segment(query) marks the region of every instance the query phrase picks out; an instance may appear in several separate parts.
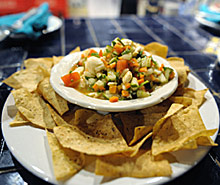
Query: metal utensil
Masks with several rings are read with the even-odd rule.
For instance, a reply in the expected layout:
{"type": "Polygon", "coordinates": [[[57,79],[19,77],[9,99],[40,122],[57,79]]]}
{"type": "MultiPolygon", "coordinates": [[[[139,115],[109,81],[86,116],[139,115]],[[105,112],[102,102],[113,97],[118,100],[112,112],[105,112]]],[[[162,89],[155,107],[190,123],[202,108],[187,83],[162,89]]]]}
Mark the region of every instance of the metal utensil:
{"type": "Polygon", "coordinates": [[[23,24],[23,22],[29,18],[30,17],[37,13],[38,9],[37,8],[33,8],[29,10],[23,17],[19,19],[14,23],[10,26],[5,26],[7,25],[0,26],[0,42],[7,38],[13,31],[18,29],[22,28],[23,24]]]}

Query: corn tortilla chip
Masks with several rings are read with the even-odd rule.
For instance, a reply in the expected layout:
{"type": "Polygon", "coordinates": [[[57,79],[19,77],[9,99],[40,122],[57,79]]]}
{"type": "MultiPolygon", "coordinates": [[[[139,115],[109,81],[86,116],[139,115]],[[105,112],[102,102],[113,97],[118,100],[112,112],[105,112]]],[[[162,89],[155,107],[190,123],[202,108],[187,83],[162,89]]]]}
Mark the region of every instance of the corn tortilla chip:
{"type": "Polygon", "coordinates": [[[16,114],[16,115],[13,121],[9,123],[11,127],[17,126],[21,126],[30,124],[30,123],[18,110],[16,114]]]}
{"type": "Polygon", "coordinates": [[[198,107],[199,107],[204,103],[205,99],[204,95],[205,97],[205,95],[208,90],[208,89],[199,90],[195,90],[191,88],[178,88],[174,94],[174,96],[181,96],[185,97],[192,98],[192,104],[194,104],[198,107]]]}
{"type": "Polygon", "coordinates": [[[20,88],[22,89],[13,90],[12,92],[15,102],[17,108],[21,113],[24,117],[36,126],[43,128],[53,129],[53,128],[55,125],[55,123],[52,118],[48,108],[47,108],[46,104],[42,98],[36,94],[33,95],[33,94],[29,92],[26,88],[20,88]]]}
{"type": "Polygon", "coordinates": [[[60,126],[63,125],[68,125],[68,123],[54,110],[48,103],[47,106],[49,110],[54,121],[55,121],[56,125],[60,126]]]}
{"type": "Polygon", "coordinates": [[[4,83],[15,89],[23,88],[27,88],[28,90],[28,91],[32,92],[36,90],[39,82],[44,79],[44,75],[43,71],[41,67],[36,67],[38,68],[30,69],[26,69],[19,71],[16,72],[10,76],[6,79],[2,81],[4,83]]]}
{"type": "Polygon", "coordinates": [[[126,137],[127,142],[128,142],[130,146],[147,134],[152,131],[154,124],[166,113],[154,113],[149,116],[149,114],[143,114],[138,111],[133,111],[135,112],[120,113],[120,117],[122,121],[124,130],[124,133],[126,137]]]}
{"type": "Polygon", "coordinates": [[[76,109],[75,116],[75,122],[74,120],[75,125],[83,125],[87,124],[86,125],[96,122],[101,119],[103,119],[104,116],[100,114],[99,114],[95,111],[87,109],[78,109],[77,111],[76,109]]]}
{"type": "Polygon", "coordinates": [[[56,57],[58,56],[53,56],[53,65],[54,65],[58,64],[63,57],[64,56],[60,56],[56,57]]]}
{"type": "Polygon", "coordinates": [[[185,66],[184,61],[184,59],[183,58],[175,57],[169,57],[171,58],[167,58],[167,60],[174,69],[175,67],[176,72],[177,70],[178,76],[178,85],[180,86],[184,86],[188,80],[187,81],[187,76],[190,71],[189,67],[187,66],[185,66]]]}
{"type": "Polygon", "coordinates": [[[164,117],[163,117],[159,120],[157,122],[154,126],[153,129],[153,137],[156,135],[161,128],[165,120],[176,113],[177,112],[183,108],[183,106],[184,105],[180,104],[173,103],[167,112],[164,117]]]}
{"type": "Polygon", "coordinates": [[[151,155],[151,151],[147,150],[149,151],[141,151],[134,157],[126,157],[118,154],[105,156],[101,157],[98,157],[96,161],[96,166],[95,173],[98,175],[108,176],[115,177],[134,177],[141,178],[148,177],[165,176],[169,176],[173,173],[172,172],[170,165],[168,161],[163,159],[159,160],[154,160],[152,156],[151,155]]]}
{"type": "Polygon", "coordinates": [[[148,133],[151,132],[153,127],[157,121],[165,115],[171,104],[172,103],[168,100],[157,105],[143,109],[139,111],[135,111],[122,113],[119,114],[122,122],[123,124],[123,132],[128,143],[131,145],[133,144],[144,136],[148,133]]]}
{"type": "MultiPolygon", "coordinates": [[[[177,113],[178,118],[193,132],[193,131],[202,130],[206,130],[206,128],[204,124],[200,114],[199,111],[198,107],[196,105],[192,105],[185,109],[184,109],[177,113]]],[[[213,146],[217,146],[210,137],[206,136],[202,136],[196,139],[198,145],[213,146]]]]}
{"type": "Polygon", "coordinates": [[[79,106],[72,105],[74,104],[69,104],[69,110],[62,115],[63,120],[67,122],[67,123],[71,125],[75,125],[75,113],[78,107],[79,106]]]}
{"type": "Polygon", "coordinates": [[[49,58],[30,58],[24,61],[24,65],[26,68],[27,69],[35,68],[39,66],[43,69],[45,74],[47,75],[45,76],[50,76],[51,69],[53,65],[53,59],[48,57],[49,58]]]}
{"type": "Polygon", "coordinates": [[[60,115],[62,115],[67,111],[69,110],[67,101],[55,92],[51,85],[48,77],[46,78],[45,78],[39,83],[38,90],[43,96],[45,100],[47,100],[57,111],[60,115]]]}
{"type": "Polygon", "coordinates": [[[55,136],[53,133],[47,132],[47,137],[51,152],[52,152],[52,157],[54,173],[57,180],[65,180],[69,178],[78,172],[83,167],[85,162],[85,158],[83,154],[69,149],[65,149],[60,145],[55,136]]]}
{"type": "MultiPolygon", "coordinates": [[[[189,148],[190,144],[194,149],[196,146],[194,142],[193,144],[193,140],[195,140],[200,137],[207,137],[207,140],[209,140],[208,138],[215,133],[217,129],[207,130],[206,129],[203,123],[198,110],[197,106],[193,105],[192,105],[184,109],[185,108],[183,108],[178,111],[177,112],[166,119],[163,119],[163,123],[161,124],[160,125],[160,129],[158,129],[154,136],[152,146],[152,154],[155,155],[161,154],[161,153],[174,151],[185,148],[189,148]]],[[[215,142],[210,142],[210,146],[211,145],[215,142]]]]}
{"type": "Polygon", "coordinates": [[[125,152],[129,155],[134,155],[136,154],[143,143],[147,138],[146,136],[141,142],[132,147],[129,147],[126,142],[117,128],[114,124],[111,118],[111,114],[105,116],[102,120],[100,120],[96,123],[96,127],[94,128],[91,127],[86,133],[79,129],[78,127],[69,125],[70,126],[62,126],[56,127],[54,128],[54,132],[59,141],[63,147],[69,148],[74,150],[77,151],[91,155],[105,155],[109,154],[125,152]]]}
{"type": "Polygon", "coordinates": [[[193,101],[193,99],[188,97],[178,96],[172,96],[168,99],[170,100],[174,103],[183,104],[185,108],[186,107],[187,107],[191,105],[193,101]]]}
{"type": "MultiPolygon", "coordinates": [[[[60,62],[60,60],[64,57],[62,56],[54,56],[52,57],[53,61],[53,65],[55,65],[60,62]]],[[[78,46],[73,50],[68,54],[70,54],[76,52],[80,52],[80,47],[78,46]]]]}
{"type": "Polygon", "coordinates": [[[76,52],[80,52],[81,50],[79,46],[76,47],[76,48],[72,50],[69,54],[75,53],[76,52]]]}
{"type": "Polygon", "coordinates": [[[147,51],[153,55],[157,55],[161,57],[166,58],[168,52],[168,48],[167,46],[157,42],[152,42],[144,46],[144,50],[147,51]]]}

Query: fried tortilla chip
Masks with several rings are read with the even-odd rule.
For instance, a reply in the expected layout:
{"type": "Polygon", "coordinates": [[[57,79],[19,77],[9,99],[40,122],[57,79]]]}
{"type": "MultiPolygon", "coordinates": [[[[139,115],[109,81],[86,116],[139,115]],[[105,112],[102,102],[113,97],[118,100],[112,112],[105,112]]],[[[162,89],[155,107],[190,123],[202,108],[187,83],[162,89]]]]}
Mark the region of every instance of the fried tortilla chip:
{"type": "Polygon", "coordinates": [[[143,114],[138,111],[133,111],[135,112],[120,113],[120,117],[122,121],[125,135],[127,140],[129,144],[130,146],[147,134],[152,131],[154,125],[159,119],[163,117],[165,113],[152,113],[151,115],[147,114],[143,114]]]}
{"type": "Polygon", "coordinates": [[[56,57],[58,56],[53,56],[53,65],[54,65],[58,64],[63,57],[64,56],[60,56],[56,57]]]}
{"type": "Polygon", "coordinates": [[[152,54],[153,55],[157,55],[161,57],[166,58],[168,52],[168,48],[167,46],[157,42],[152,42],[144,46],[144,50],[152,54]]]}
{"type": "Polygon", "coordinates": [[[160,119],[165,115],[171,104],[171,102],[167,101],[165,101],[157,105],[143,109],[139,111],[135,111],[122,113],[119,114],[122,122],[123,124],[123,132],[125,135],[127,142],[131,145],[133,144],[144,136],[148,133],[151,132],[153,127],[159,119],[160,119]]]}
{"type": "Polygon", "coordinates": [[[153,129],[153,137],[155,137],[155,136],[161,128],[165,120],[176,113],[177,112],[183,108],[183,105],[181,104],[173,103],[167,112],[164,116],[165,117],[163,117],[159,120],[157,122],[154,126],[153,129]]]}
{"type": "Polygon", "coordinates": [[[48,57],[49,58],[30,58],[24,61],[24,65],[26,68],[27,69],[35,68],[39,66],[43,69],[45,74],[47,75],[45,76],[50,76],[51,69],[53,65],[53,59],[48,57]]]}
{"type": "MultiPolygon", "coordinates": [[[[53,65],[54,65],[58,64],[63,57],[64,56],[54,56],[52,57],[53,61],[53,65]]],[[[70,54],[76,52],[80,52],[80,47],[79,46],[77,47],[68,54],[70,54]]]]}
{"type": "Polygon", "coordinates": [[[79,46],[76,47],[76,48],[72,50],[69,54],[75,53],[76,52],[80,52],[81,50],[79,46]]]}
{"type": "MultiPolygon", "coordinates": [[[[183,108],[178,111],[174,114],[165,119],[162,118],[162,123],[160,123],[160,130],[159,128],[155,134],[154,132],[154,136],[152,144],[152,153],[153,155],[157,155],[165,152],[169,152],[179,150],[185,148],[189,149],[190,145],[194,149],[196,146],[193,140],[196,140],[197,138],[206,137],[206,141],[209,141],[209,145],[215,145],[214,143],[209,136],[213,135],[217,130],[217,129],[208,130],[206,129],[199,113],[198,107],[194,105],[192,105],[184,109],[185,108],[183,108]]],[[[198,141],[197,144],[199,144],[198,141]]]]}
{"type": "Polygon", "coordinates": [[[15,102],[17,108],[23,116],[33,124],[38,127],[43,128],[53,129],[53,128],[55,125],[55,123],[51,116],[51,115],[48,108],[47,108],[46,104],[42,98],[36,94],[33,94],[29,92],[26,88],[20,88],[22,89],[13,90],[12,92],[15,102]]]}
{"type": "Polygon", "coordinates": [[[99,114],[95,111],[87,109],[78,109],[77,111],[76,109],[75,116],[75,122],[74,120],[75,125],[81,125],[81,126],[86,124],[86,125],[90,124],[95,123],[99,120],[104,118],[104,116],[100,114],[99,114]]]}
{"type": "Polygon", "coordinates": [[[184,59],[183,58],[175,57],[170,57],[166,59],[170,64],[177,72],[178,74],[178,85],[180,86],[184,86],[185,84],[188,80],[187,79],[188,74],[190,71],[189,67],[187,66],[185,66],[184,61],[184,59]]]}
{"type": "Polygon", "coordinates": [[[180,96],[172,96],[168,99],[170,100],[174,103],[182,104],[186,107],[190,106],[192,104],[193,100],[192,98],[180,96]]]}
{"type": "Polygon", "coordinates": [[[147,150],[149,151],[141,151],[134,157],[126,157],[122,155],[117,154],[100,157],[97,158],[96,162],[96,166],[95,173],[98,175],[108,176],[115,177],[131,177],[144,178],[148,177],[165,176],[169,176],[173,173],[172,172],[169,162],[164,159],[156,160],[155,161],[151,155],[151,151],[147,150]]]}
{"type": "Polygon", "coordinates": [[[198,107],[199,107],[204,103],[205,99],[204,95],[205,97],[205,95],[208,90],[208,89],[199,90],[195,90],[191,88],[178,88],[174,94],[174,96],[181,96],[185,97],[192,98],[192,104],[194,104],[198,107]]]}
{"type": "Polygon", "coordinates": [[[128,155],[135,155],[138,151],[140,147],[147,138],[146,136],[141,142],[132,147],[129,147],[119,131],[112,120],[111,115],[109,114],[104,117],[104,118],[100,120],[96,123],[95,127],[90,127],[86,132],[86,133],[79,129],[78,127],[69,125],[70,126],[60,126],[54,128],[54,132],[59,141],[63,147],[69,148],[77,151],[91,155],[104,155],[116,153],[120,153],[124,152],[128,155]]]}
{"type": "Polygon", "coordinates": [[[30,123],[18,110],[16,114],[16,115],[13,121],[9,123],[11,127],[17,126],[21,126],[26,125],[30,123]]]}
{"type": "Polygon", "coordinates": [[[51,114],[51,115],[57,126],[66,125],[68,125],[68,123],[54,110],[48,103],[47,106],[51,114]]]}
{"type": "Polygon", "coordinates": [[[73,125],[75,125],[75,113],[78,108],[78,106],[71,104],[69,104],[69,110],[62,115],[63,120],[65,120],[68,124],[73,125]]]}
{"type": "Polygon", "coordinates": [[[44,73],[41,67],[36,67],[38,68],[30,69],[26,69],[19,71],[16,72],[10,76],[6,79],[2,81],[4,83],[15,89],[23,88],[27,88],[29,92],[32,92],[36,90],[39,82],[44,79],[44,73]]]}
{"type": "Polygon", "coordinates": [[[57,111],[60,115],[62,115],[67,111],[69,110],[68,106],[68,102],[63,98],[55,92],[51,85],[48,77],[44,79],[39,83],[38,90],[43,96],[45,100],[47,100],[57,111]]]}
{"type": "Polygon", "coordinates": [[[47,137],[50,148],[52,154],[53,168],[55,176],[57,180],[66,180],[78,172],[83,167],[85,162],[85,158],[83,154],[72,150],[63,148],[59,143],[53,133],[47,132],[47,137]]]}

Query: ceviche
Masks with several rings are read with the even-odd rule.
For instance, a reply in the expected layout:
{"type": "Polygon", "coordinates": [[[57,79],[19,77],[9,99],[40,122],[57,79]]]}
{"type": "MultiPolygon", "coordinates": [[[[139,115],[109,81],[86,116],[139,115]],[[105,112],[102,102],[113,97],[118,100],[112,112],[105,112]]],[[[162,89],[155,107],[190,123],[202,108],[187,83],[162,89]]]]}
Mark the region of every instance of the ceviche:
{"type": "Polygon", "coordinates": [[[175,74],[172,68],[166,66],[155,61],[151,55],[144,51],[144,47],[128,39],[123,39],[117,38],[104,48],[100,49],[87,49],[82,52],[80,60],[69,70],[69,73],[61,77],[62,80],[65,86],[74,88],[79,91],[91,97],[102,99],[107,99],[111,102],[116,102],[120,100],[125,100],[148,97],[155,90],[173,79],[175,74]]]}

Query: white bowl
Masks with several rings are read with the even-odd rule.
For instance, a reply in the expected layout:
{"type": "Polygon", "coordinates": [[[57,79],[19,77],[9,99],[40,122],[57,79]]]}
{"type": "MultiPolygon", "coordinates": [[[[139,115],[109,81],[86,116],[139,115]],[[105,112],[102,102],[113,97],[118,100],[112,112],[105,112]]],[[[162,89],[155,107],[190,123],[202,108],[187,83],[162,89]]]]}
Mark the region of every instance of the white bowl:
{"type": "MultiPolygon", "coordinates": [[[[169,63],[164,59],[158,56],[153,55],[153,59],[159,63],[157,64],[162,64],[173,69],[175,73],[175,77],[170,81],[166,84],[151,93],[151,96],[145,98],[141,98],[130,100],[125,100],[112,103],[107,100],[103,100],[95,98],[90,97],[78,91],[73,88],[64,86],[64,84],[61,79],[62,76],[68,73],[71,67],[78,62],[81,56],[82,52],[77,52],[68,55],[63,58],[60,62],[53,67],[51,71],[50,82],[55,91],[61,96],[69,102],[86,108],[109,112],[119,112],[136,110],[152,106],[157,104],[161,102],[171,96],[175,91],[178,85],[178,75],[175,69],[171,67],[169,63]]],[[[98,51],[102,48],[92,48],[98,51]]],[[[150,54],[146,52],[147,56],[150,54]]]]}

